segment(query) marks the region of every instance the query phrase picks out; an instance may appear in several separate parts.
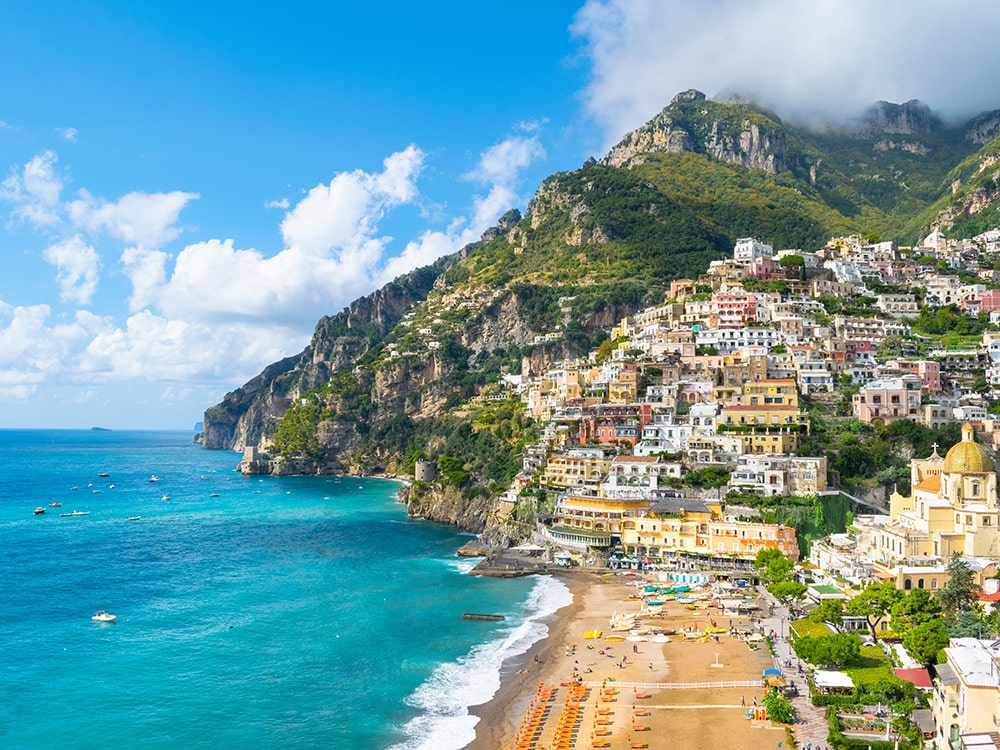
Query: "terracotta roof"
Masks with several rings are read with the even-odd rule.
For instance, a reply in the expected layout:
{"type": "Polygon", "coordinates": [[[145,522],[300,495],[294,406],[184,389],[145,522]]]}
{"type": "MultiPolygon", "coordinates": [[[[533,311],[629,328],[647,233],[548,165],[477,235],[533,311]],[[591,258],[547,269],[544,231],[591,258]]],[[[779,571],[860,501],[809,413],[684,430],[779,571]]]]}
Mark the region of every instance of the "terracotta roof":
{"type": "Polygon", "coordinates": [[[941,478],[939,474],[935,474],[927,477],[914,488],[915,489],[923,490],[936,493],[940,492],[941,484],[941,478]]]}
{"type": "Polygon", "coordinates": [[[1000,601],[1000,591],[990,594],[983,593],[979,593],[978,597],[980,601],[996,602],[1000,601]]]}
{"type": "Polygon", "coordinates": [[[898,668],[893,670],[897,677],[913,684],[918,688],[933,688],[933,683],[926,668],[914,669],[904,669],[898,668]]]}

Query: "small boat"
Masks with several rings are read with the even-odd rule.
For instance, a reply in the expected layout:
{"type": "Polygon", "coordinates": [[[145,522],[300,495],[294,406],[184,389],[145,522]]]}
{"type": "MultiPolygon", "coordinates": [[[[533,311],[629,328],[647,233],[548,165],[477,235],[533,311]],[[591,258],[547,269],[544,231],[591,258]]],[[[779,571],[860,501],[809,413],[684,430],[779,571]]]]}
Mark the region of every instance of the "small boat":
{"type": "Polygon", "coordinates": [[[126,521],[134,521],[141,520],[141,516],[136,515],[138,516],[130,516],[126,518],[126,521]]]}
{"type": "Polygon", "coordinates": [[[95,614],[91,619],[96,622],[105,623],[111,623],[116,621],[116,616],[107,612],[103,610],[98,610],[95,614]]]}
{"type": "Polygon", "coordinates": [[[90,511],[84,512],[75,510],[69,513],[65,513],[59,514],[63,517],[85,516],[89,515],[90,511]]]}
{"type": "Polygon", "coordinates": [[[34,514],[37,515],[44,514],[47,510],[43,507],[39,506],[34,509],[34,514]]]}
{"type": "Polygon", "coordinates": [[[219,493],[210,493],[209,497],[219,497],[219,493]]]}
{"type": "Polygon", "coordinates": [[[171,497],[170,496],[165,494],[161,498],[162,501],[167,501],[171,500],[171,497]]]}
{"type": "Polygon", "coordinates": [[[463,619],[472,620],[482,620],[501,621],[505,619],[505,615],[491,614],[469,613],[463,613],[463,619]]]}
{"type": "Polygon", "coordinates": [[[155,475],[153,475],[149,478],[149,482],[153,483],[161,481],[159,477],[155,475]]]}
{"type": "Polygon", "coordinates": [[[61,507],[63,503],[59,502],[53,502],[48,504],[48,507],[53,508],[61,507]]]}
{"type": "Polygon", "coordinates": [[[111,476],[109,472],[102,472],[98,474],[99,477],[104,478],[111,476]]]}

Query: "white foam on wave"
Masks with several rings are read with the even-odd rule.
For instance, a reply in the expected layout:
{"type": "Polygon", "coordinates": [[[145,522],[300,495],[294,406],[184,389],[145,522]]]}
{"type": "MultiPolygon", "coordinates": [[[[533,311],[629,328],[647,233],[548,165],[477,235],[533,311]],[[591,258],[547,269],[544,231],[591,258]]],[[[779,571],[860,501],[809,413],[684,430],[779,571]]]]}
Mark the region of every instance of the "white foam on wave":
{"type": "Polygon", "coordinates": [[[479,559],[473,558],[454,558],[446,560],[446,566],[461,574],[466,575],[472,571],[479,562],[479,559]]]}
{"type": "Polygon", "coordinates": [[[460,750],[475,739],[475,727],[480,719],[469,712],[469,708],[489,701],[500,687],[500,670],[504,662],[527,651],[532,645],[547,635],[548,627],[541,620],[572,602],[572,593],[558,578],[539,577],[525,604],[525,619],[499,636],[496,640],[473,647],[468,654],[454,662],[439,666],[427,681],[417,688],[406,701],[422,712],[402,728],[408,739],[394,746],[390,750],[460,750]]]}

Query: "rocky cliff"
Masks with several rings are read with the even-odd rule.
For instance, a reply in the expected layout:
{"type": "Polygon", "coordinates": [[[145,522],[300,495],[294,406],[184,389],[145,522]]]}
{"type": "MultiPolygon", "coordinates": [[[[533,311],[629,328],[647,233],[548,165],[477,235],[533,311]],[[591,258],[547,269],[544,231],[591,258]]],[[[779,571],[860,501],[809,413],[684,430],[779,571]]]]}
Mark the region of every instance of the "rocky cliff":
{"type": "Polygon", "coordinates": [[[719,160],[749,169],[759,169],[774,174],[787,170],[785,135],[781,125],[763,114],[739,103],[723,105],[707,100],[702,91],[690,90],[677,95],[668,106],[642,127],[626,135],[602,161],[609,166],[624,166],[636,163],[649,153],[674,153],[687,151],[707,154],[719,160]]]}
{"type": "Polygon", "coordinates": [[[403,313],[415,303],[425,299],[442,272],[453,260],[445,258],[430,266],[416,270],[397,279],[369,295],[353,302],[338,315],[322,318],[317,325],[310,343],[303,352],[272,365],[242,387],[226,395],[221,403],[208,409],[205,414],[203,440],[206,448],[240,450],[249,445],[258,445],[268,440],[291,402],[306,392],[327,383],[335,373],[351,366],[382,339],[399,321],[403,313]]]}

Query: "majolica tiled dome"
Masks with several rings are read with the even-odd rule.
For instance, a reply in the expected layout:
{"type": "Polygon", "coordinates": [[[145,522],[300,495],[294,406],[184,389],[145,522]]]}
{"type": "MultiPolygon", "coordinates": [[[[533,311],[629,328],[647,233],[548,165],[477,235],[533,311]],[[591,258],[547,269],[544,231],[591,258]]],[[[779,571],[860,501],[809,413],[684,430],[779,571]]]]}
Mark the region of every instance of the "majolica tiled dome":
{"type": "Polygon", "coordinates": [[[944,460],[943,471],[951,473],[985,473],[993,471],[992,462],[984,448],[974,441],[974,431],[970,424],[965,424],[962,429],[962,441],[953,446],[947,453],[944,460]]]}

